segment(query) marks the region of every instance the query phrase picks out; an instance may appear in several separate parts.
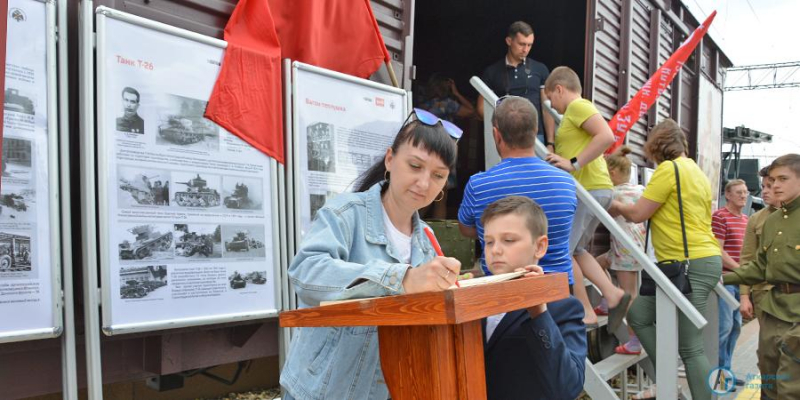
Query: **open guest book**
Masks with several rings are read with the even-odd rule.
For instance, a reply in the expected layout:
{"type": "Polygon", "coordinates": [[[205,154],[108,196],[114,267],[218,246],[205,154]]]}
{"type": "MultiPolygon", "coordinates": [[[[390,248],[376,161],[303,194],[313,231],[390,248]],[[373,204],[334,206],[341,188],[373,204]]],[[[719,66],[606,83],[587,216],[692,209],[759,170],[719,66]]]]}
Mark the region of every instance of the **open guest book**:
{"type": "MultiPolygon", "coordinates": [[[[447,290],[456,290],[464,288],[506,281],[518,278],[524,275],[527,271],[521,271],[517,272],[514,272],[502,274],[485,276],[481,277],[461,280],[458,281],[459,286],[453,285],[447,290]]],[[[364,298],[341,300],[323,301],[319,304],[322,306],[359,301],[374,299],[375,297],[364,298]]]]}

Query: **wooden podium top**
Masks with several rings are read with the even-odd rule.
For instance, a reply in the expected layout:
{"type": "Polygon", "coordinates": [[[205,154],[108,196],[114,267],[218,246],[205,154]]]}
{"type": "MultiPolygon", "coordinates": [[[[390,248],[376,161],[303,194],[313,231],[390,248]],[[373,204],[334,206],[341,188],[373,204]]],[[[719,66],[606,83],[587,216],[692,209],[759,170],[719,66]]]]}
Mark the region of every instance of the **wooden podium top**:
{"type": "Polygon", "coordinates": [[[310,308],[282,312],[279,317],[280,327],[369,326],[449,325],[460,324],[493,315],[525,308],[562,299],[569,296],[568,277],[565,272],[547,275],[447,290],[440,292],[434,292],[363,299],[310,308]]]}

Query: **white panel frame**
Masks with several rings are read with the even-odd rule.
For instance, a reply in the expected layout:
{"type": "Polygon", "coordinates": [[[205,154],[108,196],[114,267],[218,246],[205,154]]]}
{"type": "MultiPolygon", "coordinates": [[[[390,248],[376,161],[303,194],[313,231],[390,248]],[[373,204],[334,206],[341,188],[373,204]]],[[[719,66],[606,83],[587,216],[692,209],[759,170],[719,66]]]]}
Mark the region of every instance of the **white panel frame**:
{"type": "Polygon", "coordinates": [[[297,248],[302,241],[302,215],[300,208],[301,190],[305,177],[301,176],[302,167],[300,163],[300,152],[304,150],[299,148],[298,144],[299,126],[297,87],[298,82],[297,75],[298,71],[310,72],[330,78],[370,88],[384,91],[390,94],[402,96],[406,100],[401,102],[403,115],[408,115],[412,104],[410,92],[380,83],[295,61],[292,65],[291,71],[292,115],[292,129],[291,133],[292,149],[292,163],[290,164],[292,169],[293,201],[289,203],[294,209],[294,242],[297,248]]]}
{"type": "Polygon", "coordinates": [[[50,258],[49,262],[50,274],[51,309],[52,311],[51,326],[35,329],[0,332],[0,343],[6,343],[53,338],[60,336],[64,327],[61,267],[61,239],[60,222],[59,147],[60,137],[58,111],[58,91],[56,39],[56,9],[54,0],[30,0],[45,4],[46,20],[46,42],[47,110],[48,152],[48,200],[50,235],[50,258]]]}
{"type": "MultiPolygon", "coordinates": [[[[279,214],[279,203],[278,164],[274,159],[270,159],[269,165],[271,205],[272,254],[275,308],[265,310],[242,312],[147,322],[110,325],[112,320],[111,281],[109,252],[102,249],[109,249],[109,225],[110,221],[106,220],[109,210],[105,177],[108,175],[109,155],[101,151],[97,155],[97,178],[98,219],[86,222],[99,227],[101,286],[103,331],[107,336],[177,328],[263,319],[277,317],[281,307],[282,301],[280,277],[281,253],[279,214]]],[[[96,102],[90,106],[97,110],[96,122],[97,126],[96,144],[99,149],[106,148],[104,129],[106,116],[104,110],[106,105],[105,92],[102,86],[106,79],[106,72],[101,61],[105,59],[105,37],[107,32],[106,23],[108,17],[113,19],[222,49],[227,48],[227,42],[102,6],[95,11],[97,28],[96,41],[96,59],[94,64],[97,69],[96,102]]]]}

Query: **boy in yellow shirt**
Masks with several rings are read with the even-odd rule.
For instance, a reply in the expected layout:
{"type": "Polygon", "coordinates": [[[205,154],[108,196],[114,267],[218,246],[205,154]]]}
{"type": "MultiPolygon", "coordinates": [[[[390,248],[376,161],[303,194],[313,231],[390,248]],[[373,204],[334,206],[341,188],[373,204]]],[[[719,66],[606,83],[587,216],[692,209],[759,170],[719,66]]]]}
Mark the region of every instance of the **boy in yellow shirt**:
{"type": "MultiPolygon", "coordinates": [[[[547,146],[551,153],[545,159],[553,165],[570,173],[593,197],[606,210],[610,207],[613,196],[613,184],[610,178],[607,166],[602,154],[614,141],[614,136],[606,121],[591,102],[581,97],[582,89],[580,81],[576,73],[568,67],[561,66],[553,70],[545,83],[545,93],[550,100],[554,109],[563,115],[554,143],[548,138],[547,146]]],[[[596,260],[585,248],[592,238],[600,220],[594,216],[583,202],[579,202],[570,234],[570,247],[574,260],[580,268],[573,268],[576,285],[573,288],[576,296],[583,304],[586,316],[584,321],[589,325],[596,323],[597,317],[589,302],[584,287],[581,283],[583,274],[599,288],[608,304],[609,313],[608,330],[613,333],[619,327],[630,303],[630,295],[614,285],[596,260]]]]}

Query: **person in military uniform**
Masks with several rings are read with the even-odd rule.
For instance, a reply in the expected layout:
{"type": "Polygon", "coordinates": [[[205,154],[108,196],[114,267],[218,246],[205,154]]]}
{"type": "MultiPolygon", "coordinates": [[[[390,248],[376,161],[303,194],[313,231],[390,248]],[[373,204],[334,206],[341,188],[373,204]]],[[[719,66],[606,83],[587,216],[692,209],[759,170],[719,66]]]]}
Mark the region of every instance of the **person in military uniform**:
{"type": "Polygon", "coordinates": [[[125,87],[122,92],[123,110],[123,116],[116,118],[116,127],[117,131],[141,134],[144,134],[144,120],[137,114],[140,103],[140,95],[138,91],[130,87],[125,87]]]}
{"type": "Polygon", "coordinates": [[[755,259],[723,276],[724,284],[744,284],[753,285],[765,281],[774,286],[760,302],[764,323],[760,325],[759,348],[762,352],[760,360],[762,399],[779,400],[800,399],[800,154],[789,154],[780,157],[771,164],[769,174],[773,183],[772,190],[773,200],[781,206],[766,219],[755,259]]]}

